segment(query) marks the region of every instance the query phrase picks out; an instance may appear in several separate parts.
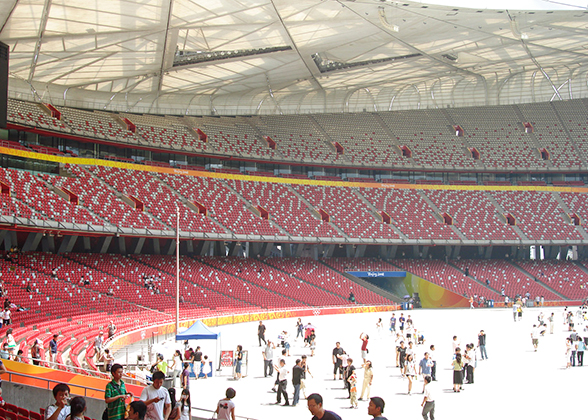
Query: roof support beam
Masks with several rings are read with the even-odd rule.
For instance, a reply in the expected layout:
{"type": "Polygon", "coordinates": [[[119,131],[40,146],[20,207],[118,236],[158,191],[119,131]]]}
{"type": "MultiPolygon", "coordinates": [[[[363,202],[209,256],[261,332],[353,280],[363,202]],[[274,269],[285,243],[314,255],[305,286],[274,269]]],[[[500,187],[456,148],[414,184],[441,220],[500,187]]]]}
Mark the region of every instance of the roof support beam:
{"type": "Polygon", "coordinates": [[[166,59],[168,47],[168,36],[169,38],[171,20],[173,9],[174,0],[169,0],[168,7],[168,11],[165,31],[164,38],[163,48],[161,60],[161,65],[159,73],[158,86],[157,93],[158,97],[162,89],[164,72],[166,67],[166,59]]]}
{"type": "Polygon", "coordinates": [[[323,87],[315,76],[309,63],[306,59],[310,60],[310,57],[304,57],[300,51],[295,41],[287,27],[275,4],[274,0],[271,0],[271,4],[276,14],[277,18],[281,24],[284,31],[291,44],[310,74],[310,79],[314,85],[323,91],[323,87]]]}
{"type": "Polygon", "coordinates": [[[29,74],[28,81],[30,83],[32,83],[35,71],[36,66],[40,52],[44,34],[49,16],[52,0],[45,0],[44,8],[43,11],[39,27],[38,37],[36,43],[29,74]]]}
{"type": "Polygon", "coordinates": [[[14,2],[11,8],[9,13],[6,15],[6,19],[5,20],[0,28],[0,35],[2,35],[2,33],[16,7],[19,1],[20,0],[14,0],[14,2]]]}

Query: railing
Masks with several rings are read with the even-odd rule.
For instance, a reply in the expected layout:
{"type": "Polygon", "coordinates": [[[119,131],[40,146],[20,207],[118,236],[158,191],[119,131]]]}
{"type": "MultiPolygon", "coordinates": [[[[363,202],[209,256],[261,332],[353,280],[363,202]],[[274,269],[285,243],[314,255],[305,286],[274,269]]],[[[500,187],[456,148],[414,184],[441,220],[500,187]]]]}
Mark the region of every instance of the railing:
{"type": "MultiPolygon", "coordinates": [[[[206,413],[206,415],[200,416],[198,417],[204,418],[208,418],[213,419],[215,411],[211,410],[203,409],[192,407],[192,412],[196,411],[202,413],[206,413]]],[[[250,420],[255,420],[254,418],[236,415],[235,417],[239,419],[250,420]]]]}
{"type": "MultiPolygon", "coordinates": [[[[26,385],[44,389],[49,391],[60,382],[25,374],[8,371],[8,382],[26,385]]],[[[71,394],[90,398],[104,399],[104,389],[100,389],[89,387],[82,385],[75,385],[69,384],[71,392],[71,394]]],[[[194,411],[207,414],[202,418],[212,418],[214,415],[214,411],[196,407],[192,407],[192,411],[194,411]]],[[[236,416],[236,418],[246,420],[256,420],[255,418],[243,416],[236,416]]],[[[139,399],[138,395],[133,397],[135,400],[139,399]]]]}
{"type": "MultiPolygon", "coordinates": [[[[39,366],[46,367],[56,370],[66,371],[79,374],[87,374],[85,375],[101,378],[109,377],[109,373],[85,368],[72,365],[68,365],[56,362],[41,359],[29,358],[29,360],[34,361],[39,361],[39,366]]],[[[128,383],[140,386],[145,386],[148,384],[145,382],[137,379],[124,374],[123,378],[127,384],[128,383]]]]}
{"type": "MultiPolygon", "coordinates": [[[[48,390],[52,390],[54,386],[60,382],[51,379],[9,371],[7,371],[9,382],[31,386],[48,390]]],[[[98,389],[84,386],[84,385],[70,385],[70,387],[72,394],[78,395],[91,398],[97,398],[104,399],[104,389],[98,389]]]]}

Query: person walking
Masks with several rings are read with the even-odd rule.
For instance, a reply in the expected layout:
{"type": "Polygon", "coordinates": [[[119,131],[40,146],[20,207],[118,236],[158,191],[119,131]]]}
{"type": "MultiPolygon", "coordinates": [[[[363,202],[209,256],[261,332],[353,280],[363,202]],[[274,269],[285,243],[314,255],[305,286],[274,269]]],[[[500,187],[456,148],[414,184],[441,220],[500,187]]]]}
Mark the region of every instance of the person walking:
{"type": "Polygon", "coordinates": [[[481,358],[483,360],[488,359],[487,353],[486,350],[486,335],[484,331],[482,329],[478,335],[478,341],[481,358]]]}
{"type": "Polygon", "coordinates": [[[190,373],[189,368],[190,370],[190,365],[188,362],[184,362],[183,365],[183,369],[181,375],[181,385],[183,389],[189,389],[189,383],[190,373]]]}
{"type": "Polygon", "coordinates": [[[176,383],[176,379],[180,377],[182,371],[183,363],[183,359],[180,351],[177,349],[174,353],[172,361],[172,365],[170,367],[173,373],[172,372],[173,378],[173,384],[175,387],[176,383]]]}
{"type": "Polygon", "coordinates": [[[264,377],[271,376],[273,375],[273,352],[276,346],[269,340],[267,340],[265,349],[262,353],[264,360],[264,377]]]}
{"type": "Polygon", "coordinates": [[[424,393],[423,391],[424,396],[423,401],[421,405],[423,408],[422,413],[421,413],[424,420],[435,420],[435,402],[434,395],[432,395],[430,383],[431,384],[432,380],[431,376],[426,375],[424,378],[424,393]]]}
{"type": "Polygon", "coordinates": [[[303,368],[303,373],[301,379],[301,384],[300,389],[302,393],[304,399],[306,399],[306,391],[305,393],[306,387],[306,374],[309,374],[313,379],[313,376],[311,372],[307,363],[307,357],[308,356],[304,355],[300,358],[302,359],[301,364],[303,368]]]}
{"type": "Polygon", "coordinates": [[[583,359],[584,351],[586,350],[586,346],[584,342],[582,337],[578,336],[578,340],[575,347],[576,349],[576,353],[578,364],[578,366],[583,366],[583,359]]]}
{"type": "Polygon", "coordinates": [[[152,376],[153,383],[143,389],[140,398],[144,402],[147,407],[146,420],[167,420],[171,410],[171,401],[168,390],[162,386],[166,375],[160,371],[156,371],[152,376]]]}
{"type": "Polygon", "coordinates": [[[180,400],[180,420],[192,420],[191,409],[191,403],[190,392],[187,388],[183,388],[181,393],[180,400]]]}
{"type": "Polygon", "coordinates": [[[294,366],[292,370],[292,383],[294,388],[294,392],[293,397],[292,406],[296,406],[298,404],[300,395],[300,390],[302,377],[304,374],[304,369],[301,363],[301,359],[297,359],[294,366]]]}
{"type": "Polygon", "coordinates": [[[277,399],[275,404],[280,404],[282,396],[283,394],[285,402],[284,406],[290,406],[287,391],[287,376],[289,372],[285,365],[285,360],[280,358],[279,365],[280,366],[274,365],[274,367],[278,373],[278,382],[277,399]]]}
{"type": "Polygon", "coordinates": [[[416,365],[414,361],[414,357],[413,354],[408,354],[406,360],[404,370],[404,375],[408,380],[408,395],[411,395],[412,386],[414,381],[416,377],[416,365]]]}
{"type": "Polygon", "coordinates": [[[371,387],[373,380],[373,369],[372,362],[367,360],[362,367],[364,368],[364,377],[362,385],[362,389],[361,394],[359,400],[362,401],[365,393],[367,392],[366,399],[370,399],[370,393],[371,387]]]}
{"type": "Polygon", "coordinates": [[[539,336],[540,334],[539,329],[536,324],[533,324],[532,330],[531,333],[532,342],[534,349],[535,353],[536,352],[538,348],[539,336]]]}
{"type": "Polygon", "coordinates": [[[57,342],[58,334],[53,334],[53,336],[52,341],[51,339],[49,343],[50,355],[50,360],[53,364],[54,363],[56,362],[57,350],[57,342]]]}
{"type": "Polygon", "coordinates": [[[217,403],[217,407],[214,413],[217,415],[217,420],[235,420],[235,404],[232,400],[236,395],[236,391],[232,388],[228,388],[225,393],[226,398],[222,399],[217,403]]]}
{"type": "Polygon", "coordinates": [[[122,380],[123,374],[123,366],[118,363],[112,364],[111,371],[112,379],[106,386],[105,391],[105,401],[107,405],[107,410],[108,420],[121,420],[125,419],[126,407],[126,399],[132,397],[132,394],[126,390],[125,384],[122,380]]]}
{"type": "Polygon", "coordinates": [[[435,346],[431,344],[429,354],[430,359],[432,362],[431,373],[431,377],[432,381],[436,381],[436,366],[437,368],[435,353],[435,346]]]}
{"type": "Polygon", "coordinates": [[[176,398],[176,391],[174,387],[168,389],[168,391],[170,398],[171,404],[171,408],[170,413],[167,420],[179,420],[181,414],[179,406],[177,403],[178,402],[176,398]]]}
{"type": "Polygon", "coordinates": [[[347,380],[349,382],[350,398],[351,408],[355,408],[356,409],[358,408],[357,395],[357,376],[356,371],[357,370],[353,369],[350,374],[347,380]]]}
{"type": "Polygon", "coordinates": [[[398,365],[400,368],[401,372],[405,371],[404,370],[405,363],[407,354],[407,349],[404,343],[404,341],[401,341],[399,346],[398,349],[398,365]]]}
{"type": "Polygon", "coordinates": [[[262,321],[259,322],[258,331],[258,340],[260,348],[261,346],[261,341],[263,341],[265,345],[266,344],[265,335],[266,328],[262,321]]]}
{"type": "Polygon", "coordinates": [[[298,318],[296,325],[297,334],[295,339],[297,342],[298,337],[301,336],[304,340],[304,326],[301,320],[301,318],[298,318]]]}
{"type": "MultiPolygon", "coordinates": [[[[424,355],[423,359],[419,362],[419,375],[423,375],[423,378],[431,375],[431,369],[433,365],[432,361],[428,352],[425,352],[424,355]]],[[[423,394],[425,389],[423,386],[423,394]]]]}

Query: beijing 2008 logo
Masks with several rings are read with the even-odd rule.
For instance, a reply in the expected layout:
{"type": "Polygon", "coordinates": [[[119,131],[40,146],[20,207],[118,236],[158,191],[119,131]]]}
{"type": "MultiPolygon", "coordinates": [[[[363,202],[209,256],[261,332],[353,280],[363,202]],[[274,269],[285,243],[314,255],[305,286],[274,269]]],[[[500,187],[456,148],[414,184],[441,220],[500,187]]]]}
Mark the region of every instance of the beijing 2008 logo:
{"type": "Polygon", "coordinates": [[[321,309],[313,309],[313,315],[317,316],[321,314],[321,309]]]}

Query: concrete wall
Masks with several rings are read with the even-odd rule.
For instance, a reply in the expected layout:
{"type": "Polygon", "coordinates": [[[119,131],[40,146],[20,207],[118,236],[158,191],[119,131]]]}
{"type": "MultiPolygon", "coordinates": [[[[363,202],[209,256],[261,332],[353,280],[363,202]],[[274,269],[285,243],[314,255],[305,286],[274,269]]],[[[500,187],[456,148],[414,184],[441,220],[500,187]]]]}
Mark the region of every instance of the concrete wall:
{"type": "MultiPolygon", "coordinates": [[[[51,389],[45,389],[11,383],[7,381],[2,381],[2,397],[7,402],[26,409],[32,411],[39,413],[41,408],[45,408],[54,402],[54,400],[51,389]]],[[[106,407],[105,401],[93,398],[85,397],[87,407],[86,416],[97,420],[101,420],[103,411],[106,407]]],[[[208,420],[211,416],[204,413],[195,413],[192,418],[194,420],[208,420]]]]}
{"type": "MultiPolygon", "coordinates": [[[[51,389],[44,389],[12,383],[7,381],[2,381],[2,397],[7,402],[26,409],[32,411],[39,413],[40,408],[45,408],[54,402],[53,394],[51,389]]],[[[101,420],[103,412],[106,406],[105,401],[86,397],[87,410],[85,415],[91,418],[101,420]]]]}

